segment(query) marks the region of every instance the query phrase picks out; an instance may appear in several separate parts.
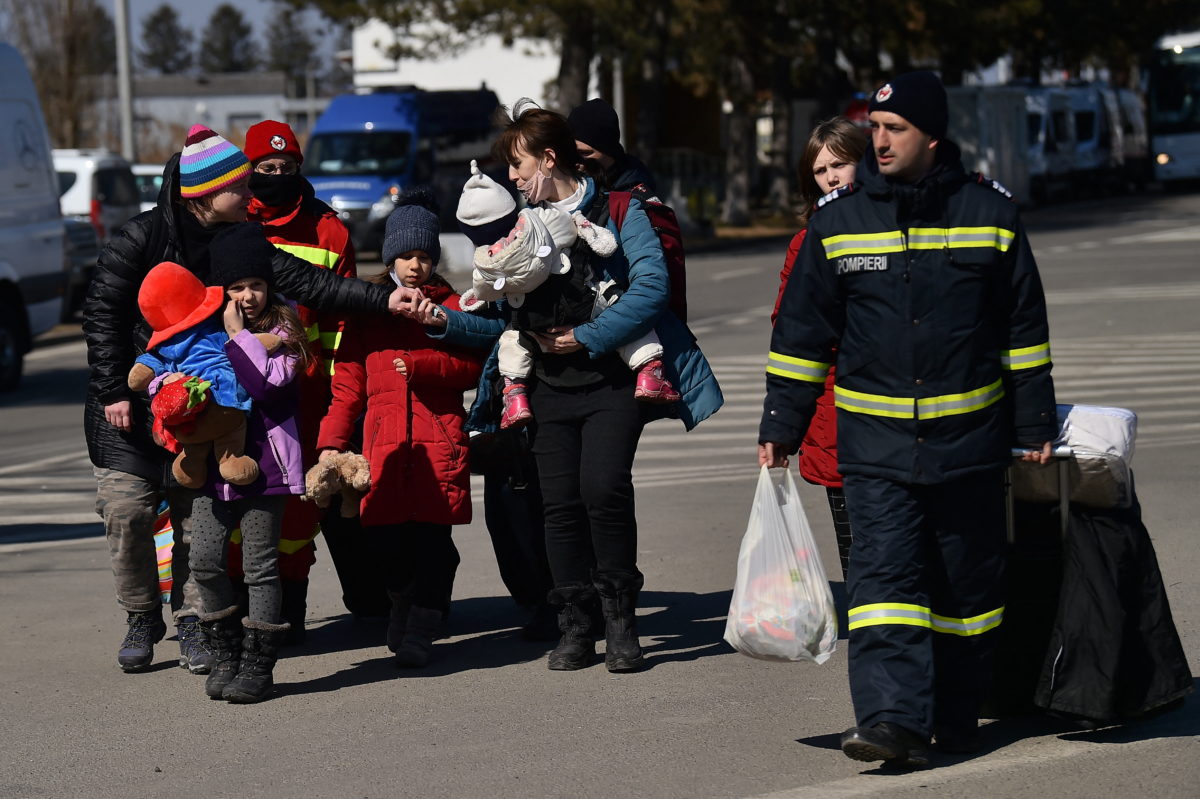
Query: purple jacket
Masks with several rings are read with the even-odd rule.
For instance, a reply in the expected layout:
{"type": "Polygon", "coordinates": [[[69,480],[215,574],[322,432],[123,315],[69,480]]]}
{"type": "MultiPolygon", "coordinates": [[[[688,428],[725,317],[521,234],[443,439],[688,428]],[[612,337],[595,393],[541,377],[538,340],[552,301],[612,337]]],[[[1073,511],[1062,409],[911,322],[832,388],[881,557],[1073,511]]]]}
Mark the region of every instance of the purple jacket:
{"type": "MultiPolygon", "coordinates": [[[[210,480],[206,492],[226,501],[252,496],[302,494],[304,490],[304,476],[296,416],[299,403],[298,386],[294,384],[296,373],[296,358],[282,346],[271,355],[251,332],[244,330],[224,344],[225,350],[239,382],[249,394],[253,402],[248,421],[245,453],[259,463],[260,475],[253,483],[243,486],[234,486],[220,479],[210,463],[210,480]]],[[[285,331],[277,329],[271,332],[283,336],[285,331]]]]}

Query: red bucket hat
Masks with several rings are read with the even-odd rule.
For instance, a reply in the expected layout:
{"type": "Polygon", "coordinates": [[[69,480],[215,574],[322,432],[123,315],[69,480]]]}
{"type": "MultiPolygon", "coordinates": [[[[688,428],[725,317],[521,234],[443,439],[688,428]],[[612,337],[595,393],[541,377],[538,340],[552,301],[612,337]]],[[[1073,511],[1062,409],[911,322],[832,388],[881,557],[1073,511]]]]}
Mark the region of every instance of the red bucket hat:
{"type": "Polygon", "coordinates": [[[295,158],[298,164],[303,164],[303,157],[297,138],[288,124],[272,120],[266,120],[250,127],[247,132],[244,152],[251,163],[270,156],[289,155],[295,158]]]}
{"type": "Polygon", "coordinates": [[[176,263],[167,261],[159,264],[149,271],[143,281],[138,294],[138,305],[143,315],[154,331],[147,345],[148,351],[174,335],[190,328],[211,316],[222,306],[225,300],[224,288],[218,286],[207,287],[187,269],[176,263]]]}

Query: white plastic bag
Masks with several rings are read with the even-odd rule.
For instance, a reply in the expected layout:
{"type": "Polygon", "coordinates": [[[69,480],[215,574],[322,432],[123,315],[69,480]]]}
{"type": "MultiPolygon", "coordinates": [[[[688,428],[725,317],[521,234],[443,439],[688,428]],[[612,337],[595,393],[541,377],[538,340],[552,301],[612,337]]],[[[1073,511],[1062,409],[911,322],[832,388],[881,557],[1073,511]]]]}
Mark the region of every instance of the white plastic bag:
{"type": "Polygon", "coordinates": [[[755,658],[770,660],[825,662],[836,648],[837,630],[835,609],[828,581],[792,475],[786,468],[770,470],[762,466],[748,525],[740,548],[736,578],[724,639],[738,651],[755,658]]]}

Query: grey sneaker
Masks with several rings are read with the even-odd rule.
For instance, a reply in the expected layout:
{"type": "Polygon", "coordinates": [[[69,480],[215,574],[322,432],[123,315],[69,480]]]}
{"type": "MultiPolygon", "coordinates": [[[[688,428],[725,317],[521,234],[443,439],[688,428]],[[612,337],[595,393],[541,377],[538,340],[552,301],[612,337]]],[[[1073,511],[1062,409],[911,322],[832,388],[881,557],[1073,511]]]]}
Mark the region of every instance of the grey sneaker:
{"type": "Polygon", "coordinates": [[[142,671],[149,667],[153,661],[153,645],[162,640],[166,633],[166,626],[162,618],[161,610],[139,612],[128,612],[128,629],[118,653],[118,665],[127,673],[142,671]]]}
{"type": "Polygon", "coordinates": [[[184,616],[179,619],[177,626],[178,640],[180,649],[179,666],[194,674],[207,674],[211,671],[215,657],[204,632],[200,625],[198,617],[194,616],[184,616]]]}

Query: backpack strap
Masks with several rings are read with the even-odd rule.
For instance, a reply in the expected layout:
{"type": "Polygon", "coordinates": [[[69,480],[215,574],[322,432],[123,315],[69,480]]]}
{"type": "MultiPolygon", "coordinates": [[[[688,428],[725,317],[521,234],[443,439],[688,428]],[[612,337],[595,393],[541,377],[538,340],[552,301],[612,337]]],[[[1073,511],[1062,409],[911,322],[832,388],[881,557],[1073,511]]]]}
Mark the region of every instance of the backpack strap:
{"type": "Polygon", "coordinates": [[[627,214],[632,194],[627,191],[610,191],[608,198],[609,216],[615,223],[619,233],[623,225],[623,221],[627,214]]]}

